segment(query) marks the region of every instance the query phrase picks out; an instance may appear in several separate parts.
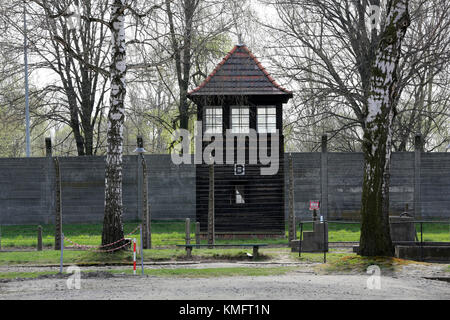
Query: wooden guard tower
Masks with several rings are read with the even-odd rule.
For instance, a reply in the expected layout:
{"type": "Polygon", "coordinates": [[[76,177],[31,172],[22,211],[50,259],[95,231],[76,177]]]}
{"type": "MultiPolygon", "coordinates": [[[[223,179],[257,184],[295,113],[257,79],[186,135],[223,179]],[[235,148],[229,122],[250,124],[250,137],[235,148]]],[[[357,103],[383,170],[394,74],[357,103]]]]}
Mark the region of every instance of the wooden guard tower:
{"type": "MultiPolygon", "coordinates": [[[[284,200],[284,143],[282,125],[282,105],[292,98],[293,94],[278,84],[268,73],[261,64],[245,45],[236,45],[217,66],[214,70],[200,86],[188,93],[188,97],[197,105],[197,120],[202,122],[203,134],[214,136],[215,141],[224,144],[223,164],[214,164],[215,213],[214,217],[215,233],[219,237],[284,236],[285,227],[284,200]],[[259,151],[261,139],[265,139],[269,150],[276,131],[278,129],[279,153],[278,171],[272,175],[262,175],[260,169],[267,166],[260,163],[259,151]],[[234,140],[234,159],[232,164],[226,161],[226,136],[227,130],[233,134],[247,136],[251,129],[255,130],[258,141],[257,145],[249,142],[249,135],[245,139],[245,164],[239,163],[237,153],[243,146],[234,140]],[[254,148],[258,149],[258,164],[249,164],[249,154],[254,148]]],[[[209,179],[209,166],[204,161],[196,166],[196,214],[202,233],[207,231],[209,179]]],[[[211,142],[202,142],[202,152],[207,145],[211,142]]]]}

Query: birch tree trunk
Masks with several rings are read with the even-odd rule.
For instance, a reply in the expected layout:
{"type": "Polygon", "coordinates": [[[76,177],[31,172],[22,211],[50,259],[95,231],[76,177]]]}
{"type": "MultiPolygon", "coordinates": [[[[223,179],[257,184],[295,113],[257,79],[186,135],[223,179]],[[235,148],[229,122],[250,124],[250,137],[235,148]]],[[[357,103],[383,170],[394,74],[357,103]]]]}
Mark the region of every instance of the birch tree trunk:
{"type": "MultiPolygon", "coordinates": [[[[102,245],[113,243],[124,237],[122,217],[123,206],[122,205],[122,163],[123,135],[123,126],[125,114],[124,105],[124,101],[126,93],[126,84],[125,80],[127,67],[126,62],[125,23],[125,14],[126,0],[111,0],[111,21],[110,21],[112,36],[112,59],[110,68],[111,80],[110,107],[108,117],[107,148],[105,180],[105,208],[103,229],[102,236],[102,245]]],[[[106,249],[111,249],[122,245],[124,243],[120,242],[106,249]]]]}
{"type": "Polygon", "coordinates": [[[401,44],[410,23],[408,8],[409,0],[390,0],[388,4],[386,25],[381,37],[371,75],[369,96],[367,106],[364,133],[363,149],[365,157],[365,162],[361,212],[362,218],[360,245],[360,254],[364,256],[393,256],[393,248],[389,227],[389,187],[392,129],[393,121],[396,113],[395,102],[397,94],[397,73],[401,52],[401,44]]]}

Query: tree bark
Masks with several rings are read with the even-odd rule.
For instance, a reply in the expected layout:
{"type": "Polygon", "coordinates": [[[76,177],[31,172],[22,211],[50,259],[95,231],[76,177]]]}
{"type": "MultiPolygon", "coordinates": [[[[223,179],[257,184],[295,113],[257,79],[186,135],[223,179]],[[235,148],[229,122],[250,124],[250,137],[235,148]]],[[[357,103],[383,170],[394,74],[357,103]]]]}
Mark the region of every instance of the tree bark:
{"type": "MultiPolygon", "coordinates": [[[[126,92],[126,68],[125,18],[126,0],[111,0],[111,24],[113,54],[110,68],[111,80],[110,107],[108,117],[107,148],[105,180],[105,208],[102,238],[102,245],[113,243],[120,240],[124,237],[122,217],[123,208],[122,201],[122,165],[123,135],[123,125],[125,116],[124,103],[126,92]]],[[[119,242],[108,249],[121,246],[124,242],[119,242]]]]}
{"type": "Polygon", "coordinates": [[[390,0],[388,4],[387,19],[385,28],[381,37],[371,75],[371,88],[367,105],[363,147],[365,162],[361,212],[362,218],[360,245],[360,254],[364,256],[393,256],[393,248],[389,227],[389,191],[392,126],[396,112],[394,103],[397,95],[397,73],[401,52],[401,44],[410,23],[408,8],[408,0],[390,0]]]}

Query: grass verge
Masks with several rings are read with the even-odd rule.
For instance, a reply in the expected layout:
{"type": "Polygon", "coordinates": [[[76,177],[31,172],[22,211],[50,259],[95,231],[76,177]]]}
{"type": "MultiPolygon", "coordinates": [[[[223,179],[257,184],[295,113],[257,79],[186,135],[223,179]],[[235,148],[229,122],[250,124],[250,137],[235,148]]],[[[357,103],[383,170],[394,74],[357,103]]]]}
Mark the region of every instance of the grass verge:
{"type": "Polygon", "coordinates": [[[341,257],[336,257],[336,259],[329,260],[326,264],[317,267],[316,271],[323,273],[366,273],[369,266],[375,265],[379,267],[383,271],[394,271],[398,268],[402,266],[407,265],[412,263],[417,264],[418,262],[414,261],[401,259],[392,257],[363,257],[355,254],[353,255],[345,255],[341,257]]]}
{"type": "MultiPolygon", "coordinates": [[[[164,269],[145,269],[144,274],[148,276],[161,277],[197,278],[231,277],[242,276],[256,277],[257,276],[267,276],[284,275],[291,272],[293,272],[298,268],[292,267],[269,267],[265,268],[239,267],[232,267],[230,268],[200,268],[196,269],[190,268],[164,269]]],[[[59,273],[52,271],[45,271],[41,272],[4,272],[0,273],[0,280],[29,279],[34,279],[42,277],[57,276],[59,273]]],[[[106,273],[110,273],[114,275],[122,274],[127,275],[132,275],[133,271],[130,269],[118,269],[114,270],[108,270],[102,271],[102,276],[106,273]]],[[[95,271],[87,271],[82,273],[81,277],[83,278],[83,274],[90,273],[94,275],[95,271]]],[[[137,275],[140,277],[141,273],[139,269],[137,275]]]]}
{"type": "MultiPolygon", "coordinates": [[[[144,274],[149,276],[164,277],[172,277],[195,278],[231,277],[234,276],[261,276],[284,275],[299,268],[291,267],[273,267],[261,268],[233,267],[231,268],[209,268],[189,269],[185,268],[169,269],[145,269],[144,274]]],[[[125,270],[112,270],[111,273],[132,274],[132,270],[127,269],[125,270]]]]}
{"type": "MultiPolygon", "coordinates": [[[[97,264],[101,265],[112,264],[132,264],[132,252],[128,251],[122,251],[111,254],[109,253],[100,253],[85,251],[65,250],[63,259],[64,265],[70,264],[81,265],[97,264]]],[[[36,265],[59,264],[60,260],[60,252],[53,250],[46,250],[42,251],[34,251],[0,252],[0,265],[24,265],[31,264],[36,265]]],[[[195,249],[193,252],[193,258],[189,260],[228,260],[243,261],[251,259],[247,254],[251,249],[247,251],[240,249],[195,249]]],[[[187,261],[184,249],[151,249],[149,250],[144,250],[144,262],[173,261],[187,261]]],[[[270,257],[261,253],[257,261],[270,259],[270,257]]],[[[137,255],[137,261],[140,261],[140,255],[137,255]]]]}
{"type": "MultiPolygon", "coordinates": [[[[176,244],[183,244],[185,235],[185,225],[183,221],[152,221],[152,245],[157,248],[168,247],[172,247],[176,244]]],[[[19,225],[17,226],[1,226],[3,248],[22,247],[36,247],[37,237],[37,225],[19,225]]],[[[99,245],[101,242],[102,224],[65,224],[63,227],[64,233],[69,239],[83,245],[99,245]]],[[[360,235],[360,224],[352,224],[330,223],[329,228],[329,241],[334,242],[359,241],[360,235]]],[[[424,241],[450,242],[449,226],[446,224],[439,224],[423,223],[423,234],[424,241]]],[[[217,244],[233,244],[237,243],[241,244],[259,242],[275,245],[288,244],[286,239],[279,239],[268,238],[264,239],[258,239],[216,240],[217,244]]],[[[43,225],[43,246],[50,247],[54,245],[54,236],[55,226],[51,225],[43,225]]],[[[127,234],[134,231],[139,222],[128,222],[124,224],[124,233],[127,234]]],[[[304,224],[304,231],[311,231],[312,225],[310,224],[304,224]]],[[[191,239],[195,238],[194,229],[195,225],[191,223],[191,239]]],[[[416,225],[418,232],[418,236],[420,239],[420,226],[416,225]]],[[[139,238],[138,230],[135,235],[129,236],[139,238]]],[[[66,242],[66,246],[70,246],[70,242],[66,242]]]]}
{"type": "Polygon", "coordinates": [[[0,272],[0,280],[21,279],[32,279],[37,278],[42,276],[53,275],[57,274],[57,272],[51,271],[44,271],[42,272],[0,272]]]}

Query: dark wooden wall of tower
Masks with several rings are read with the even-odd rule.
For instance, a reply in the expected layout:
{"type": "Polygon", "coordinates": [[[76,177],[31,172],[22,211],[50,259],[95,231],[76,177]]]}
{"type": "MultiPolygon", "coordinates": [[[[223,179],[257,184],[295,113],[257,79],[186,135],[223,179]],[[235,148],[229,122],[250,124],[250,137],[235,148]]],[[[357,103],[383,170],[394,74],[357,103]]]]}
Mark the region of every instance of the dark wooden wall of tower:
{"type": "MultiPolygon", "coordinates": [[[[276,175],[261,175],[260,167],[267,167],[260,164],[250,166],[248,160],[250,146],[247,139],[245,147],[246,160],[245,175],[235,175],[234,166],[229,164],[215,164],[215,232],[228,234],[239,233],[247,234],[251,233],[258,234],[284,234],[285,227],[284,210],[284,140],[282,132],[282,104],[274,102],[277,110],[277,127],[279,131],[279,168],[276,175]],[[235,186],[244,186],[244,194],[245,204],[235,204],[235,186]]],[[[201,232],[207,232],[209,181],[209,166],[204,163],[196,166],[196,214],[197,220],[200,224],[201,232]]],[[[230,128],[230,105],[225,103],[222,105],[223,115],[223,133],[230,128]]],[[[250,104],[250,128],[256,129],[256,105],[250,104]]],[[[199,121],[203,121],[203,107],[198,105],[197,117],[199,121]]],[[[224,149],[224,163],[226,158],[225,146],[226,146],[225,134],[222,134],[224,149]]],[[[237,141],[235,141],[234,153],[236,162],[238,149],[237,141]]],[[[271,143],[270,135],[267,135],[269,151],[271,143]]],[[[211,142],[203,142],[203,150],[211,142]]],[[[260,136],[258,133],[258,147],[260,136]]]]}

